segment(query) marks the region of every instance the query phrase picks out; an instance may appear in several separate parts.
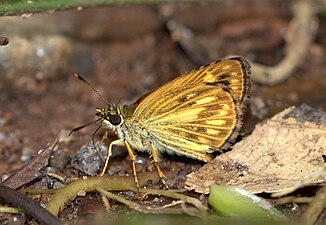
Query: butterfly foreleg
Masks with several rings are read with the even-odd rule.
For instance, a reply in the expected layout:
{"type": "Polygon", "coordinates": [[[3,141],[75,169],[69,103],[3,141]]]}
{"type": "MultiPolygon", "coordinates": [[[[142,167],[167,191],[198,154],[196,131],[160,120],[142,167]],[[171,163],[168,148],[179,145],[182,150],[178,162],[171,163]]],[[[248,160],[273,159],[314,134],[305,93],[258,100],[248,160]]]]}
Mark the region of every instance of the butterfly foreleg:
{"type": "Polygon", "coordinates": [[[108,150],[108,154],[106,159],[105,162],[104,166],[100,175],[101,176],[103,176],[107,168],[110,156],[112,155],[112,149],[113,145],[119,146],[123,146],[124,145],[124,141],[123,139],[119,139],[119,140],[112,141],[109,146],[108,150]]]}
{"type": "Polygon", "coordinates": [[[101,154],[99,149],[100,149],[102,144],[107,137],[108,135],[108,131],[106,130],[103,135],[100,141],[100,142],[97,143],[96,146],[94,144],[95,149],[103,162],[105,162],[105,161],[101,154]]]}
{"type": "Polygon", "coordinates": [[[168,188],[168,186],[166,184],[165,179],[167,178],[164,174],[160,168],[158,164],[159,160],[159,156],[158,158],[159,153],[157,148],[156,147],[153,143],[150,143],[151,149],[150,147],[151,151],[151,154],[153,158],[153,161],[157,170],[158,174],[160,178],[160,179],[166,188],[168,188]]]}
{"type": "Polygon", "coordinates": [[[135,181],[138,191],[141,189],[139,189],[139,185],[138,181],[136,168],[135,164],[136,156],[129,143],[125,140],[124,139],[124,143],[127,149],[129,155],[132,161],[132,165],[133,173],[135,181]]]}

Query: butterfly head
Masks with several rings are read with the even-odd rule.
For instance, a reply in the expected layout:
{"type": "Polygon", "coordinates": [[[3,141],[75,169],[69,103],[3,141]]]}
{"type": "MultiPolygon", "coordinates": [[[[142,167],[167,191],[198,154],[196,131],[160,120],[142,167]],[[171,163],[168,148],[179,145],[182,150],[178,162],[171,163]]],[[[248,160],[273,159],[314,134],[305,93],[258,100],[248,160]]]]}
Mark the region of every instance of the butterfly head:
{"type": "Polygon", "coordinates": [[[102,119],[102,125],[106,128],[114,132],[120,127],[123,122],[123,118],[121,114],[121,111],[119,106],[113,104],[109,104],[107,107],[103,108],[97,108],[96,111],[96,117],[97,115],[98,119],[102,119]]]}

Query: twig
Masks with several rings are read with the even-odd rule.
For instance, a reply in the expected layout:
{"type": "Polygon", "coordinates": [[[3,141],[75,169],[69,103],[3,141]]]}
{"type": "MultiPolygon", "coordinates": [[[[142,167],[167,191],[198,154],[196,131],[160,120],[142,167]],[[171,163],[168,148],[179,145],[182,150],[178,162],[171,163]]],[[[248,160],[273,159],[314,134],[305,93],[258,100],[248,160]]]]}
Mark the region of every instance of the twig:
{"type": "MultiPolygon", "coordinates": [[[[101,188],[107,190],[115,190],[113,191],[128,190],[137,191],[137,189],[133,177],[106,176],[101,177],[89,177],[86,179],[80,179],[73,182],[58,191],[54,196],[48,203],[46,207],[53,215],[58,215],[60,211],[64,208],[64,204],[70,200],[74,199],[80,191],[87,192],[94,192],[97,188],[101,188]]],[[[153,183],[157,183],[159,181],[159,177],[157,173],[143,173],[138,175],[139,181],[139,185],[142,186],[146,185],[149,180],[152,180],[153,183]]]]}
{"type": "Polygon", "coordinates": [[[314,15],[311,1],[307,0],[301,0],[299,1],[294,1],[293,9],[294,13],[294,17],[291,22],[291,25],[289,31],[290,38],[287,39],[286,46],[286,55],[284,59],[276,65],[271,67],[262,65],[252,62],[251,61],[252,69],[252,75],[251,77],[254,82],[256,82],[269,85],[273,85],[281,82],[289,78],[307,54],[309,48],[316,32],[317,26],[314,22],[314,15]]]}
{"type": "Polygon", "coordinates": [[[183,214],[185,213],[192,216],[202,217],[203,215],[202,213],[198,212],[198,209],[194,207],[186,207],[186,203],[181,200],[180,200],[161,206],[154,207],[150,206],[146,206],[142,205],[138,207],[137,207],[134,209],[142,213],[162,214],[183,214]],[[180,204],[181,206],[181,208],[169,208],[180,204]]]}
{"type": "Polygon", "coordinates": [[[21,212],[22,212],[22,210],[18,208],[9,207],[1,206],[0,207],[0,214],[6,213],[9,214],[17,214],[21,212]]]}
{"type": "Polygon", "coordinates": [[[21,209],[25,212],[30,215],[37,220],[42,224],[47,225],[57,225],[62,224],[61,220],[47,211],[47,210],[43,208],[36,202],[22,194],[8,187],[1,183],[0,184],[0,196],[8,202],[13,204],[16,207],[21,209]]]}
{"type": "Polygon", "coordinates": [[[184,203],[188,203],[193,205],[198,209],[199,213],[203,216],[205,215],[207,211],[207,207],[204,206],[198,199],[190,197],[189,196],[174,192],[174,191],[169,190],[151,189],[143,189],[139,190],[146,195],[150,194],[153,195],[160,195],[176,199],[178,199],[184,202],[184,203]]]}
{"type": "Polygon", "coordinates": [[[113,199],[119,202],[128,206],[129,208],[134,209],[140,207],[139,203],[133,202],[124,198],[120,196],[107,191],[105,189],[101,188],[96,188],[96,190],[107,197],[111,199],[113,199]]]}
{"type": "Polygon", "coordinates": [[[272,201],[274,204],[275,205],[283,205],[289,203],[310,203],[313,198],[311,197],[301,197],[291,196],[287,196],[289,197],[285,197],[277,199],[273,199],[272,201]]]}
{"type": "MultiPolygon", "coordinates": [[[[103,195],[111,199],[113,199],[121,203],[126,205],[130,208],[140,212],[143,213],[164,214],[179,214],[186,213],[193,216],[201,216],[204,214],[202,213],[198,213],[198,209],[196,208],[187,208],[185,205],[185,201],[181,200],[167,204],[162,206],[154,207],[149,206],[141,205],[137,203],[126,199],[120,196],[113,193],[109,192],[102,188],[96,188],[97,192],[98,191],[103,195]],[[178,205],[179,203],[183,207],[179,208],[168,208],[170,207],[178,205]]],[[[171,190],[165,190],[164,192],[166,193],[171,192],[171,190]]],[[[174,194],[175,192],[172,191],[174,194]]],[[[142,189],[145,190],[147,189],[142,189]]],[[[175,196],[178,197],[180,196],[175,196]]],[[[189,196],[184,196],[187,197],[189,196]]]]}
{"type": "Polygon", "coordinates": [[[295,191],[300,188],[313,184],[318,183],[318,180],[322,180],[323,179],[321,178],[326,176],[326,166],[322,166],[324,167],[320,170],[314,172],[305,176],[292,186],[286,188],[278,192],[272,194],[272,198],[273,196],[274,198],[284,196],[289,194],[295,191]]]}
{"type": "Polygon", "coordinates": [[[319,189],[314,198],[309,205],[305,212],[303,213],[302,218],[302,219],[304,222],[303,224],[309,225],[313,225],[316,221],[321,212],[323,211],[326,205],[326,185],[319,189]]]}

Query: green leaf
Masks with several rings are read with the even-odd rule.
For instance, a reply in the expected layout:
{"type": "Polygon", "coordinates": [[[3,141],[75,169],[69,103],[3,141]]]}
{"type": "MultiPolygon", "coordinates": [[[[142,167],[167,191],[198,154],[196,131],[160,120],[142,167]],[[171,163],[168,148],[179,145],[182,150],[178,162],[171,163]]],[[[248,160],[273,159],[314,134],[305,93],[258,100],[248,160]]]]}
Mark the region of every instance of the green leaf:
{"type": "Polygon", "coordinates": [[[210,194],[208,200],[208,202],[214,210],[223,216],[235,216],[247,218],[261,219],[265,219],[267,220],[271,219],[276,220],[286,220],[286,217],[280,212],[276,209],[267,201],[257,196],[250,193],[243,189],[236,187],[221,185],[217,185],[213,184],[210,188],[210,194]]]}

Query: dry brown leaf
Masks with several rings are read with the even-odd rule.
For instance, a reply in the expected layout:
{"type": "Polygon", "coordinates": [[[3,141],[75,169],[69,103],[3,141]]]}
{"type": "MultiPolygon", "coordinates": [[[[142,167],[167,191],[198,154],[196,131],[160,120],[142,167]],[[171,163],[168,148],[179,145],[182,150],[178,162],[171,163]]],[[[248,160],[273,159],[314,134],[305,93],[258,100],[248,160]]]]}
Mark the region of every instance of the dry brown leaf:
{"type": "MultiPolygon", "coordinates": [[[[188,175],[186,183],[187,189],[202,193],[209,193],[209,186],[214,183],[238,186],[254,193],[262,193],[260,192],[274,193],[296,185],[306,177],[313,173],[323,170],[325,165],[324,158],[326,154],[326,113],[314,109],[306,105],[303,105],[297,108],[291,107],[276,115],[262,124],[258,124],[252,134],[242,141],[234,145],[233,150],[220,155],[197,171],[188,175]]],[[[321,183],[326,181],[326,177],[322,176],[310,181],[310,184],[321,183]]]]}
{"type": "Polygon", "coordinates": [[[16,171],[7,179],[2,183],[5,185],[13,189],[16,189],[34,180],[42,175],[43,174],[39,171],[47,165],[52,152],[58,143],[58,142],[57,138],[53,143],[49,144],[46,148],[39,151],[38,155],[35,156],[32,160],[27,163],[21,168],[16,171]]]}

